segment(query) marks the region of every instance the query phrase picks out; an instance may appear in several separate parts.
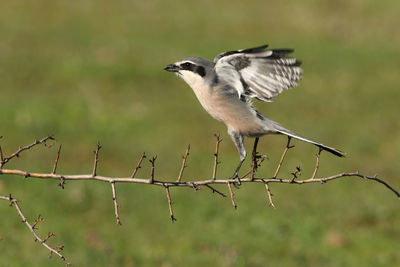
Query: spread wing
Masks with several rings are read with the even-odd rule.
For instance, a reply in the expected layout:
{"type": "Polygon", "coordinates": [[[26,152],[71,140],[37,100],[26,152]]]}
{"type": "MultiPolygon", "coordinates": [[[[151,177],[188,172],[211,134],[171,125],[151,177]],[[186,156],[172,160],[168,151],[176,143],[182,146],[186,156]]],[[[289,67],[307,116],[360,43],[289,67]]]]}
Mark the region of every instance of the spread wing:
{"type": "Polygon", "coordinates": [[[299,67],[301,63],[295,59],[286,56],[294,51],[290,49],[276,49],[270,50],[266,49],[268,45],[258,47],[234,51],[230,51],[219,54],[214,58],[215,70],[219,78],[233,87],[238,91],[239,97],[256,98],[260,100],[269,102],[273,100],[273,97],[279,94],[284,90],[297,86],[302,74],[302,69],[299,67]]]}

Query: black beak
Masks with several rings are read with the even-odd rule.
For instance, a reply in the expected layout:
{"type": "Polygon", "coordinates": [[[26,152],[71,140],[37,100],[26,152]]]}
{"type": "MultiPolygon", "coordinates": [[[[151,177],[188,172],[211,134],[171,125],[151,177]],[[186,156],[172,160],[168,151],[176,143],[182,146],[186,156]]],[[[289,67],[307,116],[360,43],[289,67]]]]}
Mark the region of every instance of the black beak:
{"type": "Polygon", "coordinates": [[[170,64],[168,65],[163,69],[170,72],[177,72],[179,71],[179,67],[177,65],[173,64],[170,64]]]}

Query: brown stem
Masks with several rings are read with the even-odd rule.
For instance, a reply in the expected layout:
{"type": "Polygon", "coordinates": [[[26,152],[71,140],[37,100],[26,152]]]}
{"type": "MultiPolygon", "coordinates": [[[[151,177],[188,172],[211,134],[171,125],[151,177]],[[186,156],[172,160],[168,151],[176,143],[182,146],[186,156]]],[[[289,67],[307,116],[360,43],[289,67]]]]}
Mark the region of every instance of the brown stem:
{"type": "Polygon", "coordinates": [[[35,223],[34,225],[30,224],[23,213],[22,210],[19,205],[17,200],[11,197],[11,193],[9,196],[0,196],[0,199],[5,200],[10,202],[10,206],[14,206],[22,220],[22,221],[28,228],[34,237],[36,242],[37,241],[50,251],[51,254],[54,254],[58,256],[64,261],[67,266],[70,266],[70,264],[66,259],[57,249],[52,247],[45,242],[50,238],[41,239],[35,231],[35,227],[38,222],[39,222],[41,216],[37,217],[39,218],[35,223]]]}
{"type": "Polygon", "coordinates": [[[319,150],[317,154],[316,155],[316,163],[311,179],[314,179],[318,170],[319,166],[319,162],[321,151],[322,153],[322,148],[319,148],[319,150]]]}
{"type": "Polygon", "coordinates": [[[186,150],[186,152],[184,156],[183,155],[182,159],[183,157],[182,164],[177,180],[177,182],[180,182],[183,174],[183,172],[186,166],[186,161],[189,154],[190,148],[190,144],[189,144],[186,150]]]}
{"type": "Polygon", "coordinates": [[[218,134],[213,135],[215,136],[217,140],[216,142],[216,146],[214,156],[214,163],[213,172],[212,176],[214,180],[216,179],[217,167],[218,163],[219,164],[218,160],[219,146],[219,145],[222,141],[222,139],[220,139],[220,135],[218,134]]]}
{"type": "Polygon", "coordinates": [[[133,178],[134,178],[139,168],[141,168],[141,164],[144,158],[146,158],[146,156],[144,152],[143,153],[139,159],[139,160],[136,167],[135,168],[130,177],[133,178]]]}
{"type": "Polygon", "coordinates": [[[285,157],[288,150],[294,147],[295,146],[290,146],[291,137],[289,135],[288,138],[287,144],[284,150],[279,163],[277,168],[273,177],[276,178],[277,178],[277,176],[279,172],[285,157]]]}
{"type": "Polygon", "coordinates": [[[151,157],[153,158],[148,161],[151,163],[151,167],[150,178],[148,179],[148,183],[153,183],[154,181],[155,166],[155,162],[157,158],[157,156],[153,156],[155,157],[151,157]]]}
{"type": "Polygon", "coordinates": [[[273,196],[268,185],[268,183],[265,183],[265,185],[267,192],[269,203],[269,205],[273,207],[274,209],[275,207],[275,206],[273,202],[272,196],[273,196]]]}
{"type": "Polygon", "coordinates": [[[92,175],[92,177],[95,177],[97,175],[96,171],[97,173],[98,158],[99,152],[102,147],[101,146],[99,141],[97,144],[96,150],[94,152],[95,155],[93,168],[92,175]]]}
{"type": "Polygon", "coordinates": [[[234,199],[234,195],[231,185],[231,183],[229,182],[227,183],[230,194],[232,204],[235,210],[237,209],[237,206],[234,199]]]}
{"type": "Polygon", "coordinates": [[[55,174],[56,172],[57,167],[59,159],[62,146],[62,144],[59,145],[61,146],[59,146],[55,161],[53,167],[52,174],[55,174]]]}
{"type": "Polygon", "coordinates": [[[165,186],[166,193],[169,207],[170,218],[172,222],[176,221],[176,219],[173,214],[172,205],[171,197],[170,195],[169,186],[165,186]]]}
{"type": "Polygon", "coordinates": [[[119,207],[117,200],[117,198],[115,186],[115,182],[113,181],[111,181],[112,195],[114,204],[115,214],[116,220],[118,225],[122,225],[121,221],[120,221],[118,209],[119,207]]]}

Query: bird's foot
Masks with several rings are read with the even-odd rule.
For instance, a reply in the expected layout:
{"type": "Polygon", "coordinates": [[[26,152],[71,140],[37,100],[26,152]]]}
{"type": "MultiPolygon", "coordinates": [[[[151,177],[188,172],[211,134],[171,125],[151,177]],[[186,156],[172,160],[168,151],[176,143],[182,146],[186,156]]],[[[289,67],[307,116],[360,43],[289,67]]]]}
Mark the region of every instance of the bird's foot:
{"type": "Polygon", "coordinates": [[[234,180],[233,185],[237,188],[239,188],[241,186],[241,182],[237,172],[236,172],[232,175],[233,176],[228,179],[230,180],[234,180]]]}
{"type": "Polygon", "coordinates": [[[252,158],[252,167],[254,171],[256,171],[260,165],[263,160],[265,159],[269,159],[267,155],[263,154],[260,155],[256,154],[254,155],[253,153],[252,158]]]}

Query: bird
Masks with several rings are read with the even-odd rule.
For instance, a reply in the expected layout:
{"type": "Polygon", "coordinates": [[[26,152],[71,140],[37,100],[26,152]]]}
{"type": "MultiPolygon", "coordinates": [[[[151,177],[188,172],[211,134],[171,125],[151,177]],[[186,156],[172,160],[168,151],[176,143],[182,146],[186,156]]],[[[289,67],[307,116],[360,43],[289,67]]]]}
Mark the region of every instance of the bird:
{"type": "Polygon", "coordinates": [[[231,178],[239,179],[238,174],[247,154],[244,144],[244,137],[255,138],[252,157],[255,162],[257,145],[261,136],[269,134],[277,134],[286,135],[289,139],[294,138],[314,145],[339,157],[343,157],[345,153],[339,150],[305,138],[287,129],[257,111],[253,104],[253,98],[265,102],[272,102],[275,96],[290,88],[296,87],[301,79],[303,71],[300,66],[301,62],[289,56],[295,50],[291,49],[268,49],[268,44],[257,47],[230,51],[218,54],[213,61],[198,57],[186,57],[166,66],[164,70],[174,73],[185,81],[193,90],[203,108],[215,119],[227,125],[228,132],[238,151],[240,160],[231,178]]]}

